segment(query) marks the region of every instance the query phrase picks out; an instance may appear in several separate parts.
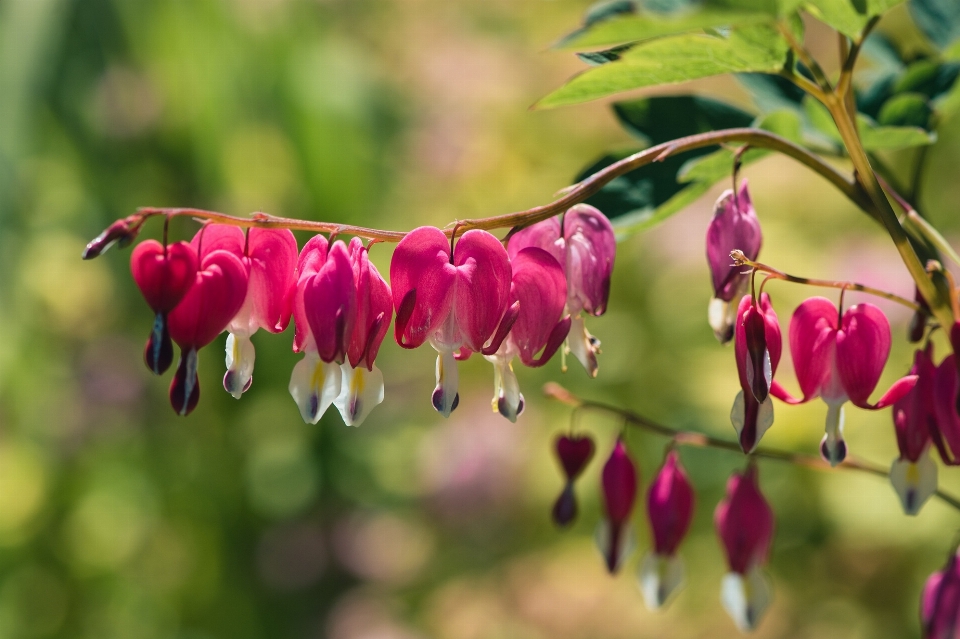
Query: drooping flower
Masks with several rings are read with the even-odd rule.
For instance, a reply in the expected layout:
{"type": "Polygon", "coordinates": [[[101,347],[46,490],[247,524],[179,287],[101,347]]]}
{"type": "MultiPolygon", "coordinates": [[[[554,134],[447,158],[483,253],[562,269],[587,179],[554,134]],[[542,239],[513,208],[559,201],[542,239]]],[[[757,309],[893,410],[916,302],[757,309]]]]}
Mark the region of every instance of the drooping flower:
{"type": "Polygon", "coordinates": [[[889,323],[880,309],[868,303],[851,306],[840,318],[838,308],[825,298],[813,297],[802,303],[795,311],[790,323],[789,336],[792,359],[803,397],[796,400],[776,384],[773,389],[777,397],[788,403],[803,403],[820,396],[827,404],[826,433],[821,443],[821,455],[834,466],[846,457],[846,444],[843,438],[843,404],[849,401],[861,408],[875,410],[890,406],[908,392],[916,382],[916,376],[907,376],[895,382],[875,405],[868,401],[878,382],[890,351],[891,340],[889,323]]]}
{"type": "Polygon", "coordinates": [[[495,379],[495,392],[492,404],[494,410],[514,423],[524,407],[524,399],[512,363],[517,355],[526,366],[540,367],[550,359],[566,338],[570,328],[571,318],[563,315],[567,287],[562,268],[555,258],[544,250],[534,247],[528,247],[520,251],[511,259],[512,279],[509,302],[511,306],[519,304],[518,318],[495,354],[484,356],[494,365],[495,379]]]}
{"type": "Polygon", "coordinates": [[[367,249],[359,238],[353,238],[348,247],[353,268],[356,297],[356,314],[350,330],[347,358],[341,365],[342,377],[340,394],[334,402],[341,414],[346,425],[359,426],[374,407],[383,401],[384,393],[383,375],[374,362],[382,342],[388,331],[393,309],[391,290],[369,258],[367,249]]]}
{"type": "Polygon", "coordinates": [[[642,562],[639,573],[640,587],[647,606],[653,610],[663,606],[682,584],[684,577],[684,566],[677,550],[688,530],[693,516],[694,492],[685,471],[680,463],[679,456],[675,449],[671,449],[667,454],[663,465],[647,494],[647,513],[651,528],[654,545],[652,551],[647,553],[642,562]]]}
{"type": "Polygon", "coordinates": [[[596,533],[596,541],[605,559],[608,570],[612,573],[616,572],[632,548],[633,537],[630,531],[629,520],[636,499],[637,485],[636,469],[627,452],[624,441],[618,440],[602,471],[602,492],[605,506],[606,518],[601,521],[596,533]]]}
{"type": "Polygon", "coordinates": [[[220,224],[209,224],[205,228],[201,243],[198,235],[195,242],[198,246],[202,244],[204,253],[216,250],[226,250],[238,257],[247,269],[249,280],[246,298],[241,308],[231,320],[227,328],[229,334],[226,343],[226,372],[222,381],[225,390],[238,399],[251,385],[255,359],[255,350],[250,338],[260,328],[276,334],[285,330],[289,322],[296,281],[297,243],[291,231],[285,229],[251,228],[245,233],[238,227],[220,224]]]}
{"type": "MultiPolygon", "coordinates": [[[[186,415],[193,410],[199,399],[200,390],[197,372],[197,351],[210,343],[223,331],[242,306],[246,297],[248,282],[247,269],[238,257],[226,250],[207,250],[201,239],[196,243],[201,247],[197,252],[200,256],[200,269],[196,272],[194,282],[183,299],[168,315],[169,336],[180,346],[181,354],[176,373],[170,387],[170,402],[180,415],[186,415]]],[[[194,240],[202,238],[205,228],[201,228],[194,240]]]]}
{"type": "Polygon", "coordinates": [[[601,342],[585,329],[583,313],[599,316],[606,312],[616,248],[616,237],[609,221],[597,208],[579,203],[567,210],[562,217],[562,229],[560,219],[553,217],[526,228],[513,235],[507,246],[512,260],[523,248],[538,247],[553,255],[564,269],[567,285],[566,311],[572,318],[567,347],[593,378],[597,375],[597,356],[601,342]]]}
{"type": "Polygon", "coordinates": [[[297,288],[293,303],[293,312],[295,324],[294,352],[305,352],[304,358],[296,364],[292,373],[289,388],[305,422],[315,424],[330,405],[341,393],[342,372],[340,366],[345,362],[357,310],[357,296],[353,266],[346,245],[341,241],[329,244],[325,237],[317,234],[307,242],[300,254],[297,269],[297,288]]]}
{"type": "Polygon", "coordinates": [[[591,438],[586,435],[581,436],[572,435],[558,437],[555,443],[555,449],[565,475],[565,485],[552,510],[552,517],[557,526],[564,527],[572,523],[576,517],[578,508],[573,487],[574,482],[589,462],[594,453],[595,447],[591,438]]]}
{"type": "Polygon", "coordinates": [[[730,416],[742,449],[746,453],[752,452],[774,421],[773,403],[769,395],[782,350],[782,340],[777,316],[766,293],[761,293],[758,304],[750,294],[741,297],[735,324],[735,353],[741,389],[734,401],[730,416]]]}
{"type": "Polygon", "coordinates": [[[165,246],[154,240],[146,240],[135,247],[131,255],[131,273],[144,298],[155,314],[154,324],[144,350],[144,359],[148,368],[159,376],[169,368],[173,358],[173,349],[168,328],[167,316],[185,296],[195,281],[199,261],[195,249],[187,242],[178,242],[165,246]]]}
{"type": "Polygon", "coordinates": [[[923,639],[956,639],[960,634],[960,562],[956,551],[954,551],[941,571],[933,573],[926,582],[921,599],[921,616],[923,639]]]}
{"type": "Polygon", "coordinates": [[[916,515],[929,497],[936,492],[938,482],[936,465],[929,453],[932,435],[937,429],[934,407],[934,387],[936,375],[936,368],[933,363],[933,346],[930,342],[925,349],[916,351],[914,363],[908,374],[917,376],[917,383],[911,390],[893,404],[892,410],[899,455],[892,463],[890,474],[891,482],[901,501],[905,514],[916,515]]]}
{"type": "Polygon", "coordinates": [[[708,308],[708,320],[718,340],[722,343],[728,342],[734,335],[734,306],[730,303],[742,296],[746,291],[750,275],[741,268],[734,265],[729,253],[740,249],[749,260],[756,260],[762,243],[761,228],[747,188],[747,180],[744,179],[737,195],[731,190],[724,191],[715,205],[713,217],[708,227],[706,238],[706,253],[711,272],[714,292],[708,308]]]}
{"type": "Polygon", "coordinates": [[[945,358],[937,368],[933,383],[932,402],[933,419],[928,422],[932,439],[937,448],[944,463],[948,465],[960,465],[960,418],[954,408],[960,392],[960,379],[957,372],[957,359],[954,353],[945,358]]]}
{"type": "Polygon", "coordinates": [[[723,577],[721,601],[725,609],[741,631],[754,630],[772,600],[772,592],[767,577],[763,574],[762,567],[767,561],[773,536],[774,518],[772,511],[759,489],[756,465],[750,464],[744,473],[734,473],[728,480],[725,497],[718,505],[715,511],[715,527],[725,551],[730,572],[723,577]]]}
{"type": "Polygon", "coordinates": [[[457,367],[455,355],[462,348],[487,355],[497,351],[517,317],[518,307],[507,308],[511,282],[511,265],[506,251],[500,241],[486,231],[470,230],[462,235],[453,251],[443,231],[432,227],[420,227],[410,232],[399,243],[394,253],[390,270],[394,307],[396,312],[395,339],[403,348],[415,348],[427,341],[438,351],[437,368],[437,386],[432,396],[433,407],[447,417],[459,404],[457,367]]]}

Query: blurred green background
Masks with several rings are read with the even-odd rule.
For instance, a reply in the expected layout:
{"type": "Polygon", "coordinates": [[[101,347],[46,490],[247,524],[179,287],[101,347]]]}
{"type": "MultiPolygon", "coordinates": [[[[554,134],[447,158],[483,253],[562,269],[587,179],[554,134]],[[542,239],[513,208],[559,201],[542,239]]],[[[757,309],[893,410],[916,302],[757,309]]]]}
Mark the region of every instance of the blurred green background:
{"type": "MultiPolygon", "coordinates": [[[[82,246],[112,221],[142,205],[203,207],[240,215],[254,211],[399,229],[514,211],[546,202],[586,164],[611,148],[632,146],[603,103],[534,113],[526,108],[583,66],[571,54],[547,51],[551,41],[577,24],[587,3],[577,0],[4,0],[0,9],[0,638],[55,637],[113,639],[377,638],[718,637],[737,634],[718,602],[724,561],[712,530],[712,513],[729,473],[743,464],[741,455],[684,448],[681,456],[699,492],[694,528],[684,547],[688,586],[665,613],[645,610],[633,575],[650,536],[640,514],[634,518],[639,548],[620,575],[610,579],[591,540],[599,513],[598,473],[621,425],[607,416],[584,414],[580,424],[595,435],[599,452],[577,487],[583,512],[571,531],[556,531],[548,514],[562,483],[550,442],[569,425],[570,411],[539,397],[542,383],[555,379],[580,394],[631,408],[671,425],[733,438],[727,415],[738,387],[732,349],[718,346],[705,319],[710,290],[702,240],[718,187],[687,211],[619,246],[609,314],[587,324],[605,345],[597,381],[575,366],[562,375],[558,362],[519,374],[528,409],[515,426],[491,413],[492,371],[479,357],[461,365],[461,407],[446,421],[431,409],[434,351],[402,351],[389,337],[379,356],[387,397],[360,429],[347,429],[332,408],[318,426],[303,425],[286,389],[293,363],[291,335],[258,334],[255,384],[239,403],[221,390],[223,336],[201,354],[202,401],[193,416],[178,419],[167,404],[168,380],[151,377],[140,355],[152,318],[129,275],[128,253],[114,250],[94,262],[80,262],[82,246]]],[[[919,637],[918,600],[924,578],[940,566],[954,536],[958,514],[933,501],[915,518],[904,517],[891,487],[878,478],[842,472],[822,474],[761,462],[761,483],[776,512],[778,528],[770,567],[777,598],[757,637],[919,637]]],[[[819,179],[785,158],[768,158],[745,170],[766,235],[761,260],[797,274],[858,280],[911,296],[912,286],[882,230],[819,179]]],[[[921,195],[923,210],[948,234],[956,229],[960,126],[944,123],[921,195]]],[[[781,406],[764,444],[814,453],[822,433],[825,405],[781,406]]],[[[848,409],[847,430],[852,453],[886,465],[896,454],[890,415],[848,409]]],[[[881,385],[884,389],[911,365],[903,311],[884,305],[894,324],[895,346],[881,385]]],[[[662,458],[664,440],[632,431],[627,438],[648,485],[662,458]]],[[[785,332],[790,312],[810,291],[777,282],[769,286],[785,332]]],[[[676,89],[715,93],[750,107],[731,79],[676,89]]],[[[817,53],[834,46],[830,34],[811,23],[809,39],[817,53]]],[[[391,248],[379,245],[371,255],[385,273],[391,248]]],[[[796,390],[788,356],[777,377],[796,390]]],[[[956,472],[941,471],[942,484],[960,493],[956,472]]],[[[172,232],[189,238],[196,225],[180,219],[172,232]]],[[[911,29],[902,10],[883,23],[911,29]]]]}

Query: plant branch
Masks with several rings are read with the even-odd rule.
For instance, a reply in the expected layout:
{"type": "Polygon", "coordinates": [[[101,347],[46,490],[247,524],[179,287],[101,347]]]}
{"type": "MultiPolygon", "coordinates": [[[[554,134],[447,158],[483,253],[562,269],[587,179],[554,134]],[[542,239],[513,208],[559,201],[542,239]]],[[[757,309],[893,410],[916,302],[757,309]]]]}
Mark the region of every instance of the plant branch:
{"type": "Polygon", "coordinates": [[[779,30],[786,40],[790,47],[796,54],[803,64],[811,71],[817,84],[823,92],[829,93],[833,91],[833,87],[823,70],[819,64],[801,42],[797,40],[787,24],[780,22],[778,25],[779,30]]]}
{"type": "Polygon", "coordinates": [[[749,260],[742,251],[734,250],[730,254],[736,266],[746,266],[767,274],[772,278],[795,283],[819,287],[852,290],[866,293],[893,301],[918,312],[924,312],[918,304],[911,300],[892,293],[857,283],[851,282],[827,280],[808,278],[791,275],[762,263],[749,260]]]}
{"type": "MultiPolygon", "coordinates": [[[[773,133],[758,128],[731,128],[684,137],[648,148],[608,166],[565,190],[561,197],[545,205],[509,214],[477,219],[458,220],[448,225],[444,231],[447,236],[472,229],[489,230],[527,226],[561,213],[571,206],[584,201],[614,179],[638,168],[686,151],[729,143],[742,143],[753,147],[770,149],[791,157],[824,177],[867,214],[875,215],[874,208],[864,192],[853,180],[815,154],[773,133]]],[[[338,223],[301,220],[260,213],[256,213],[249,217],[237,217],[217,212],[191,208],[144,207],[128,219],[131,228],[138,229],[145,219],[154,216],[188,216],[203,220],[242,227],[281,228],[318,233],[345,234],[385,242],[398,242],[407,234],[402,231],[383,230],[338,223]]],[[[89,252],[88,257],[97,256],[98,252],[89,252]]]]}
{"type": "MultiPolygon", "coordinates": [[[[706,435],[701,433],[670,428],[631,411],[600,402],[581,399],[558,384],[551,382],[544,386],[543,392],[547,397],[579,409],[598,410],[619,416],[630,425],[646,431],[670,438],[679,445],[726,450],[743,454],[739,443],[706,435]]],[[[803,454],[763,447],[758,447],[749,455],[756,458],[773,460],[822,471],[829,471],[834,468],[827,462],[817,456],[803,454]]],[[[889,479],[889,472],[881,466],[865,461],[856,459],[849,456],[835,468],[858,471],[889,479]]],[[[935,494],[940,500],[960,512],[960,498],[938,488],[935,494]]]]}
{"type": "Polygon", "coordinates": [[[836,92],[845,102],[848,113],[855,117],[856,108],[851,89],[854,69],[859,55],[868,36],[879,21],[880,16],[874,16],[865,26],[859,38],[853,41],[852,45],[848,45],[847,37],[839,33],[842,66],[837,85],[836,92]]]}

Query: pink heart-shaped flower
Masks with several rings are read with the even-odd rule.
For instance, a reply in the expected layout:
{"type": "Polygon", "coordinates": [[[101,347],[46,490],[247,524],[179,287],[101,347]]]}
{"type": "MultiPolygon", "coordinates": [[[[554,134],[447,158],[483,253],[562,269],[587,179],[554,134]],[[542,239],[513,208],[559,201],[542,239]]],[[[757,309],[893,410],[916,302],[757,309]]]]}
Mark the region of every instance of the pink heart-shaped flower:
{"type": "Polygon", "coordinates": [[[164,248],[157,240],[147,240],[137,245],[131,255],[131,273],[144,298],[155,313],[167,313],[173,310],[184,297],[194,283],[198,267],[198,257],[193,247],[185,242],[176,242],[164,248]]]}

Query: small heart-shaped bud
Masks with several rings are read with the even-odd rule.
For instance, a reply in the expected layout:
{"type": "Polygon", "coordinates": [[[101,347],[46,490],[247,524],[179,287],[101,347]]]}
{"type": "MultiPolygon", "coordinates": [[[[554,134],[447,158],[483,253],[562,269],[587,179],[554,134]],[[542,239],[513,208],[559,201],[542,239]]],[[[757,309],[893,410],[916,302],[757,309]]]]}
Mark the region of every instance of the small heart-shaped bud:
{"type": "Polygon", "coordinates": [[[131,254],[131,271],[134,279],[148,304],[155,313],[168,313],[174,309],[194,284],[199,262],[196,252],[192,246],[185,242],[177,242],[165,247],[155,240],[147,240],[138,244],[131,254]]]}
{"type": "Polygon", "coordinates": [[[592,457],[595,449],[593,441],[587,436],[572,436],[560,436],[555,443],[555,449],[568,481],[572,482],[580,475],[592,457]]]}

